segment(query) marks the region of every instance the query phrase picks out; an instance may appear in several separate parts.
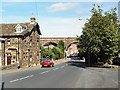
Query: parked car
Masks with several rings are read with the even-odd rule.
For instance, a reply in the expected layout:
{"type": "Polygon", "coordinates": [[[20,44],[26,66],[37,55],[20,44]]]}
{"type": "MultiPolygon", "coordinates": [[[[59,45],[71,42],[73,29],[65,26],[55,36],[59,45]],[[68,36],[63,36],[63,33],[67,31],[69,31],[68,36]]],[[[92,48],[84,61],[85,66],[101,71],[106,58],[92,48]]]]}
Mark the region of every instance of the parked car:
{"type": "Polygon", "coordinates": [[[44,60],[42,63],[42,67],[47,66],[55,67],[54,66],[54,62],[50,60],[44,60]]]}
{"type": "Polygon", "coordinates": [[[118,65],[120,65],[120,57],[118,57],[113,60],[113,64],[118,65]]]}

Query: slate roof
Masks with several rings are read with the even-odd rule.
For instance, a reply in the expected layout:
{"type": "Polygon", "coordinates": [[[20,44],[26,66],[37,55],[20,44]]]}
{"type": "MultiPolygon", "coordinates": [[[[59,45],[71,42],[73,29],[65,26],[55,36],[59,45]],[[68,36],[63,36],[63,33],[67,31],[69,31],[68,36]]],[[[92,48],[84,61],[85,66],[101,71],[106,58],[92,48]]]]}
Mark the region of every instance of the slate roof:
{"type": "Polygon", "coordinates": [[[13,36],[23,36],[32,32],[34,28],[37,28],[38,34],[41,35],[41,34],[38,23],[36,22],[33,24],[29,23],[17,23],[5,24],[0,24],[0,26],[3,28],[0,28],[1,29],[3,30],[0,30],[1,32],[0,33],[0,37],[13,36]],[[24,27],[24,31],[20,33],[16,33],[16,31],[15,26],[18,24],[21,26],[22,26],[23,29],[24,27]]]}

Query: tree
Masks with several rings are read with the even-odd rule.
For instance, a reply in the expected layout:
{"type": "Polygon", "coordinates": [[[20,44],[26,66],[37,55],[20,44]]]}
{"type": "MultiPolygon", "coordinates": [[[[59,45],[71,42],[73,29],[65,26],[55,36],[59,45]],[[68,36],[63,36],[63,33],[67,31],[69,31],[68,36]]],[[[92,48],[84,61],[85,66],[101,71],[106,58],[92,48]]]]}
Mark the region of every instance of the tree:
{"type": "Polygon", "coordinates": [[[42,45],[43,44],[40,44],[41,56],[42,59],[44,55],[44,51],[45,51],[42,45]]]}
{"type": "Polygon", "coordinates": [[[110,10],[110,11],[103,13],[103,11],[99,5],[97,5],[97,9],[95,8],[95,4],[92,10],[91,9],[92,15],[90,19],[88,19],[88,22],[84,25],[85,27],[83,28],[82,35],[77,38],[78,42],[79,40],[78,46],[77,46],[79,51],[81,54],[82,55],[87,58],[87,62],[89,59],[91,63],[99,62],[98,61],[100,58],[100,61],[104,62],[104,63],[109,61],[110,60],[114,57],[115,57],[115,53],[119,52],[118,51],[118,44],[119,46],[118,37],[119,37],[117,33],[118,33],[118,22],[117,17],[116,8],[110,10]]]}
{"type": "Polygon", "coordinates": [[[47,49],[46,51],[40,43],[41,56],[41,58],[46,58],[53,59],[51,58],[55,59],[55,56],[51,49],[49,50],[47,49]]]}
{"type": "Polygon", "coordinates": [[[52,50],[52,51],[55,55],[55,59],[60,59],[64,57],[64,55],[62,51],[57,47],[53,47],[52,50]]]}
{"type": "Polygon", "coordinates": [[[64,41],[62,40],[61,39],[58,43],[57,47],[61,49],[60,50],[64,53],[64,41]]]}

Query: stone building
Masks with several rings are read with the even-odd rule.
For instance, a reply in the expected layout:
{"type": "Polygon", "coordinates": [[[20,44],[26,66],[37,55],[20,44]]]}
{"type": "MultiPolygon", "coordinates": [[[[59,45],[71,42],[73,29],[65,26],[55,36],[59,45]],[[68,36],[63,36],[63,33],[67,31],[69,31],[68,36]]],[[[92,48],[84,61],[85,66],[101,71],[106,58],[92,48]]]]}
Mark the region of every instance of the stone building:
{"type": "Polygon", "coordinates": [[[6,24],[1,24],[2,28],[2,32],[0,34],[0,59],[2,67],[5,66],[7,66],[15,64],[19,61],[20,67],[26,67],[40,64],[40,34],[41,36],[40,28],[37,22],[36,22],[34,17],[32,17],[31,20],[31,22],[27,23],[22,23],[6,24]]]}

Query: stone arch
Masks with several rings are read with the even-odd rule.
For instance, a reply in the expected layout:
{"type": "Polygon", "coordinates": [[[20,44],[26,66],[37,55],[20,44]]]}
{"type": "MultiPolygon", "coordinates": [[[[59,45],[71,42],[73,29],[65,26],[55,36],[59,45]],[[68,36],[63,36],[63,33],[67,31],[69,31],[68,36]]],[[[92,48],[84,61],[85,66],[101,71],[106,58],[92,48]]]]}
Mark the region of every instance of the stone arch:
{"type": "Polygon", "coordinates": [[[73,42],[69,44],[68,44],[66,48],[66,52],[67,51],[69,47],[73,44],[77,44],[79,42],[73,42]]]}
{"type": "Polygon", "coordinates": [[[57,46],[57,43],[55,42],[46,42],[46,43],[45,42],[43,46],[48,46],[46,44],[52,45],[57,46]]]}

